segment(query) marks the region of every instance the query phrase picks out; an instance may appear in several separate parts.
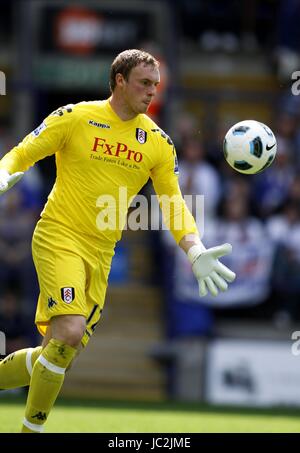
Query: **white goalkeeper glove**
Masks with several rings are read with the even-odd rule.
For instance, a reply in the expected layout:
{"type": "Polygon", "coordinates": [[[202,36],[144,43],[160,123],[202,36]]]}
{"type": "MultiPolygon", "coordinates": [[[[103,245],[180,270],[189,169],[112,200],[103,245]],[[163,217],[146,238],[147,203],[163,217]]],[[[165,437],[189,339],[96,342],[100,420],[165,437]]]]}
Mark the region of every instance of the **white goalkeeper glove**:
{"type": "Polygon", "coordinates": [[[0,169],[0,195],[4,193],[17,183],[23,176],[25,174],[22,172],[18,172],[14,173],[11,175],[5,170],[4,169],[0,169]]]}
{"type": "Polygon", "coordinates": [[[209,290],[213,296],[217,296],[219,290],[226,291],[228,287],[227,282],[232,282],[236,276],[230,269],[221,263],[221,262],[217,259],[232,252],[232,246],[228,243],[207,249],[205,249],[204,245],[202,244],[192,246],[188,251],[188,257],[191,263],[194,274],[199,284],[199,293],[201,297],[206,296],[209,290]]]}

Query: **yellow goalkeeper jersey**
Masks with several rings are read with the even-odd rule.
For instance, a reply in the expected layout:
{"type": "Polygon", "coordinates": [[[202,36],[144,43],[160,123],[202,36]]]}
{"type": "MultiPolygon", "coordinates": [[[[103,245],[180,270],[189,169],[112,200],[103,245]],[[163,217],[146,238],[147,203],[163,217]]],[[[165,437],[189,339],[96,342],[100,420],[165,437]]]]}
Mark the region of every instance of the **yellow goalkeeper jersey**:
{"type": "Polygon", "coordinates": [[[194,220],[182,198],[178,182],[178,169],[175,149],[170,139],[147,115],[141,114],[130,120],[124,121],[114,112],[108,100],[83,102],[62,107],[52,113],[32,132],[20,143],[4,156],[0,163],[0,168],[4,168],[9,172],[25,171],[40,159],[55,154],[57,171],[56,180],[41,215],[43,219],[54,221],[79,233],[89,235],[106,244],[114,246],[115,242],[120,239],[130,202],[151,177],[154,188],[158,196],[178,197],[174,210],[162,214],[177,243],[185,234],[197,232],[194,220]],[[185,218],[181,228],[174,228],[176,217],[185,218]],[[107,223],[107,228],[103,228],[103,211],[110,219],[107,223]]]}

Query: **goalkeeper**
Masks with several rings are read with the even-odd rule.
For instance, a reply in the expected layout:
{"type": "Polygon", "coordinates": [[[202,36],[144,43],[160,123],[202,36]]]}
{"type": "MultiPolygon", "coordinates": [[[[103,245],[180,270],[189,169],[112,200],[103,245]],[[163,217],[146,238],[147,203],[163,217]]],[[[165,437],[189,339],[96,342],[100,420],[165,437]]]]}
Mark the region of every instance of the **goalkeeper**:
{"type": "Polygon", "coordinates": [[[164,219],[179,246],[186,252],[199,285],[200,296],[206,295],[208,291],[215,296],[229,287],[227,283],[234,280],[235,274],[217,259],[232,251],[229,243],[206,250],[200,239],[194,220],[183,200],[178,183],[178,170],[175,150],[171,141],[146,114],[159,82],[159,65],[153,56],[143,51],[132,49],[120,53],[112,63],[110,75],[111,98],[103,101],[84,102],[59,108],[47,117],[38,128],[28,135],[0,161],[0,190],[1,194],[17,183],[27,169],[40,159],[55,154],[57,171],[56,180],[33,234],[32,251],[40,288],[35,321],[38,329],[44,337],[41,347],[16,351],[0,363],[0,388],[4,389],[30,385],[22,428],[22,432],[41,432],[63,383],[65,373],[81,346],[85,347],[99,320],[104,302],[108,276],[116,242],[120,239],[130,201],[151,177],[157,195],[177,199],[173,209],[168,212],[161,203],[164,219]],[[100,201],[103,195],[114,202],[108,214],[115,212],[118,221],[103,229],[101,221],[104,207],[100,201]],[[127,189],[128,203],[119,194],[122,187],[127,189]],[[178,218],[184,219],[183,225],[176,227],[178,218]]]}

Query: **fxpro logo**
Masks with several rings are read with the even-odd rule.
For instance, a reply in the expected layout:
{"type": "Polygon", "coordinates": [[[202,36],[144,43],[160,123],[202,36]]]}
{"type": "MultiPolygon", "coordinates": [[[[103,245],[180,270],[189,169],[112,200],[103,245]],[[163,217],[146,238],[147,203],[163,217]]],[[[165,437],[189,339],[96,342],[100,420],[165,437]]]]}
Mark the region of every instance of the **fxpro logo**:
{"type": "Polygon", "coordinates": [[[0,331],[0,356],[2,356],[6,355],[6,338],[4,332],[0,331]]]}
{"type": "Polygon", "coordinates": [[[6,76],[5,76],[4,72],[0,71],[0,95],[6,95],[6,76]]]}
{"type": "Polygon", "coordinates": [[[119,157],[123,157],[127,160],[132,160],[137,163],[141,162],[143,158],[142,153],[129,149],[127,145],[119,142],[115,145],[107,143],[106,139],[99,137],[94,137],[94,143],[91,151],[95,152],[102,151],[104,155],[119,157]]]}

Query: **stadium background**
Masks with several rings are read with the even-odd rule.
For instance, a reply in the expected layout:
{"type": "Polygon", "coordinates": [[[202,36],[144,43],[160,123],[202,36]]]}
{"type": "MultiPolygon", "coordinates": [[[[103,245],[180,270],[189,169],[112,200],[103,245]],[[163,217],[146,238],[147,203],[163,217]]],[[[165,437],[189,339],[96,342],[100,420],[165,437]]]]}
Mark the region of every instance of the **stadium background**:
{"type": "MultiPolygon", "coordinates": [[[[227,293],[217,299],[199,300],[190,269],[166,232],[126,231],[116,250],[103,317],[89,346],[66,379],[63,396],[134,401],[187,401],[257,407],[279,405],[300,406],[298,332],[300,292],[300,147],[299,96],[291,94],[292,73],[300,68],[299,54],[300,44],[300,6],[297,1],[253,0],[246,1],[168,0],[54,1],[1,1],[0,30],[0,70],[6,74],[6,95],[0,97],[0,147],[2,155],[24,136],[40,124],[44,117],[59,106],[84,100],[103,99],[109,95],[108,76],[111,61],[118,52],[133,47],[149,49],[160,61],[162,76],[161,90],[151,113],[175,143],[180,161],[181,185],[184,194],[205,194],[205,230],[203,240],[207,245],[230,241],[233,245],[233,254],[226,262],[237,272],[237,281],[227,293]],[[278,154],[273,166],[259,176],[241,176],[225,165],[222,153],[222,140],[228,127],[242,119],[256,119],[269,125],[277,136],[278,154]]],[[[0,328],[7,336],[7,352],[39,342],[32,324],[38,290],[31,258],[30,241],[34,226],[55,177],[54,158],[47,158],[30,170],[22,182],[0,199],[0,328]]],[[[149,198],[153,191],[148,184],[142,192],[149,198]]]]}

